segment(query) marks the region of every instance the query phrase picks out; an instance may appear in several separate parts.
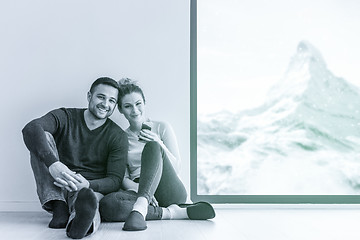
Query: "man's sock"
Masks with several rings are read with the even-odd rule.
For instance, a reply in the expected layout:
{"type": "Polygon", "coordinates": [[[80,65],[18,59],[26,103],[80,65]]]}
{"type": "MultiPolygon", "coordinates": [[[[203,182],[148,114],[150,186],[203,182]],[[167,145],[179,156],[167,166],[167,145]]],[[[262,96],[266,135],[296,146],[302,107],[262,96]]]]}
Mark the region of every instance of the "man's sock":
{"type": "Polygon", "coordinates": [[[88,232],[91,226],[96,212],[97,206],[97,199],[92,189],[84,188],[79,191],[77,198],[75,202],[75,217],[69,225],[67,233],[68,237],[72,238],[77,239],[83,238],[88,232]]]}
{"type": "Polygon", "coordinates": [[[52,204],[53,217],[49,224],[49,228],[59,229],[60,228],[65,228],[67,224],[69,216],[69,211],[68,206],[64,201],[58,200],[54,200],[49,203],[52,204]]]}

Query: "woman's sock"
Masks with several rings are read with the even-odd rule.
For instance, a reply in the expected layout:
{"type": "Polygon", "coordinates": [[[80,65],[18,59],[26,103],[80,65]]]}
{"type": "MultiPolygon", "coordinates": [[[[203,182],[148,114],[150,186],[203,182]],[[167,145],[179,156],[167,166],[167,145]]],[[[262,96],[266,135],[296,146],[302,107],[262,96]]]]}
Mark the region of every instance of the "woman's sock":
{"type": "Polygon", "coordinates": [[[148,202],[146,198],[144,197],[138,197],[135,203],[134,202],[133,210],[131,211],[136,211],[140,213],[143,217],[145,221],[145,219],[147,214],[148,208],[149,203],[148,202]]]}
{"type": "Polygon", "coordinates": [[[53,217],[49,224],[49,228],[59,229],[60,228],[65,228],[67,224],[69,216],[69,212],[68,205],[63,201],[57,200],[53,200],[52,202],[51,200],[53,215],[53,217]]]}
{"type": "Polygon", "coordinates": [[[148,208],[149,203],[145,197],[138,197],[133,207],[133,209],[126,220],[123,227],[123,230],[128,231],[138,231],[145,230],[147,227],[145,219],[147,214],[148,208]]]}
{"type": "Polygon", "coordinates": [[[163,215],[162,219],[186,219],[199,220],[204,220],[211,219],[215,217],[215,212],[213,208],[209,203],[205,202],[196,202],[198,203],[186,204],[180,204],[180,206],[175,204],[173,204],[164,209],[163,210],[163,215]],[[169,218],[169,214],[170,214],[170,218],[169,218]]]}
{"type": "MultiPolygon", "coordinates": [[[[181,208],[176,204],[172,204],[166,208],[170,213],[170,219],[187,219],[189,218],[187,213],[187,209],[185,208],[181,208]]],[[[163,212],[164,214],[164,211],[163,212]]]]}

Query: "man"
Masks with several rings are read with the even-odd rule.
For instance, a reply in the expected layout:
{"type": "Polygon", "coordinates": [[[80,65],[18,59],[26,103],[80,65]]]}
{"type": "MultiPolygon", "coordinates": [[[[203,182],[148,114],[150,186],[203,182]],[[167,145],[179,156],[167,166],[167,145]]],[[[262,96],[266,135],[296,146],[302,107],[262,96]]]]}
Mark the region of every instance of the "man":
{"type": "Polygon", "coordinates": [[[126,133],[109,118],[116,107],[118,96],[118,85],[116,81],[110,78],[104,77],[96,80],[92,85],[87,95],[88,109],[62,108],[51,111],[45,115],[28,123],[22,131],[25,144],[31,153],[31,163],[35,178],[39,199],[44,209],[54,214],[49,224],[49,228],[66,228],[67,235],[71,238],[80,239],[96,231],[100,223],[100,216],[98,210],[99,201],[104,195],[119,190],[125,171],[128,148],[128,141],[126,133]]]}

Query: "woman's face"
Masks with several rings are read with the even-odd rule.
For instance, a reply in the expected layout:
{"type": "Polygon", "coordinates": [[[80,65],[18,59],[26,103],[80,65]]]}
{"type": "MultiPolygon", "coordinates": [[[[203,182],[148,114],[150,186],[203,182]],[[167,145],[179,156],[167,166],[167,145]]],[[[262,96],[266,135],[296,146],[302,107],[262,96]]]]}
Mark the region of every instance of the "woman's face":
{"type": "Polygon", "coordinates": [[[126,95],[122,98],[120,111],[125,117],[129,122],[131,124],[143,123],[146,119],[145,112],[145,106],[144,101],[141,94],[140,94],[136,92],[132,92],[132,93],[126,95]]]}

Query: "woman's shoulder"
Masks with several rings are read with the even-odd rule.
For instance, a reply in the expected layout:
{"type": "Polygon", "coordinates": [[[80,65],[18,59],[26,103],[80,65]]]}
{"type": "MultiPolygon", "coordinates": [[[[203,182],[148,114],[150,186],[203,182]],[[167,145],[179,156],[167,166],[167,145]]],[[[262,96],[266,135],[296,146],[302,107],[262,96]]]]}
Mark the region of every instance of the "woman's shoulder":
{"type": "Polygon", "coordinates": [[[172,128],[170,124],[166,121],[151,120],[151,121],[153,124],[153,129],[157,131],[155,132],[161,133],[165,132],[167,130],[172,128]]]}
{"type": "Polygon", "coordinates": [[[163,129],[166,128],[171,127],[171,125],[166,121],[151,120],[151,123],[152,121],[154,127],[159,127],[163,129]]]}

